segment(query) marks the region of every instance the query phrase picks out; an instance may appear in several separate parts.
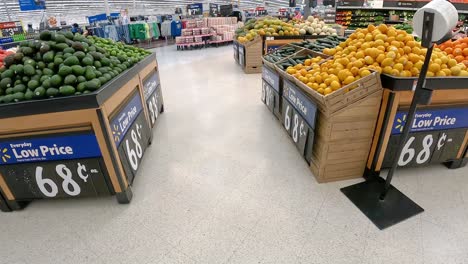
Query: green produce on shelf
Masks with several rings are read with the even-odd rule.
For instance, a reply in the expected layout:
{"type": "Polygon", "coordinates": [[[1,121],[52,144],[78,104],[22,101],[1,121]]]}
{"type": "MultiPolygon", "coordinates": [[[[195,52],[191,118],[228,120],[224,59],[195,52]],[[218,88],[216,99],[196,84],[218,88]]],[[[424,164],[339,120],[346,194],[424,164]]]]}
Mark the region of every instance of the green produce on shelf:
{"type": "Polygon", "coordinates": [[[4,66],[0,68],[0,104],[31,100],[37,100],[56,97],[77,95],[89,93],[97,90],[103,85],[150,54],[151,53],[139,48],[115,42],[111,40],[92,36],[85,37],[79,34],[43,31],[36,40],[22,42],[16,54],[11,54],[4,58],[4,66]]]}

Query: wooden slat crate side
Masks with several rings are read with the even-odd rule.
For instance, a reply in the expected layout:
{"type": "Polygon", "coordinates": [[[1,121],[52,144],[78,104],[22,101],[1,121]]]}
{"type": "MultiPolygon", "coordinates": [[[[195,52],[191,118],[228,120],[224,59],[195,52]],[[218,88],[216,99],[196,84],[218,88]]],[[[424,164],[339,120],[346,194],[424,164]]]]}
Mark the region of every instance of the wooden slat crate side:
{"type": "Polygon", "coordinates": [[[352,125],[353,122],[361,123],[364,122],[374,123],[373,127],[367,127],[373,130],[375,126],[375,122],[377,118],[381,97],[382,92],[379,91],[374,93],[374,94],[351,105],[345,109],[336,113],[335,115],[328,117],[321,112],[319,114],[317,121],[317,134],[327,135],[331,135],[334,128],[334,124],[338,124],[342,123],[350,127],[354,127],[354,129],[360,129],[358,125],[352,125]]]}
{"type": "MultiPolygon", "coordinates": [[[[331,163],[331,162],[335,164],[334,160],[338,160],[342,158],[346,158],[350,156],[356,155],[360,153],[364,153],[364,159],[366,159],[369,151],[369,147],[371,143],[371,139],[366,139],[350,142],[349,140],[331,143],[327,142],[320,138],[316,138],[316,144],[313,150],[313,153],[315,161],[320,164],[327,164],[331,163]]],[[[347,159],[355,160],[355,157],[351,157],[347,159]]]]}
{"type": "Polygon", "coordinates": [[[323,183],[342,180],[353,179],[357,178],[362,177],[362,172],[365,168],[355,167],[357,168],[344,169],[336,171],[330,171],[326,170],[329,168],[318,168],[315,164],[311,163],[310,169],[316,178],[316,179],[319,183],[323,183]]]}

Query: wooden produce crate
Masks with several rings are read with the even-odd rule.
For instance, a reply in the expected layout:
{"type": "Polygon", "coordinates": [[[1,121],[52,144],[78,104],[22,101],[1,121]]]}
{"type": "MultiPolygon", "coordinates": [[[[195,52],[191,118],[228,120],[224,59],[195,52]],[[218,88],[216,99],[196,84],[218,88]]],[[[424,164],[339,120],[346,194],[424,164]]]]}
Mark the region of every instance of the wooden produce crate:
{"type": "Polygon", "coordinates": [[[239,56],[244,56],[244,59],[240,58],[239,57],[239,61],[243,62],[242,66],[245,73],[249,74],[254,73],[261,73],[262,69],[262,40],[259,36],[255,39],[247,43],[243,44],[239,44],[239,56]]]}
{"type": "Polygon", "coordinates": [[[313,97],[321,112],[323,112],[325,116],[329,116],[338,111],[345,108],[353,103],[370,95],[377,91],[382,89],[379,73],[374,71],[372,74],[360,79],[357,81],[345,86],[334,92],[325,96],[317,92],[295,78],[294,81],[300,88],[313,97]]]}
{"type": "Polygon", "coordinates": [[[382,96],[382,87],[375,89],[372,93],[328,115],[323,112],[319,111],[316,128],[315,141],[312,156],[310,162],[310,168],[318,182],[328,182],[362,177],[366,166],[367,158],[369,154],[377,119],[382,96]]]}
{"type": "Polygon", "coordinates": [[[271,55],[275,55],[279,49],[280,50],[286,48],[291,48],[295,50],[292,55],[293,55],[298,52],[304,49],[304,48],[299,47],[294,45],[288,44],[285,45],[269,53],[264,55],[262,58],[263,63],[269,67],[273,69],[275,69],[275,63],[269,61],[264,57],[271,55]]]}
{"type": "MultiPolygon", "coordinates": [[[[283,78],[293,82],[299,81],[293,76],[289,74],[284,70],[280,67],[278,65],[288,61],[290,59],[294,60],[298,57],[305,56],[310,56],[311,58],[318,57],[316,56],[321,57],[325,59],[331,58],[331,56],[326,55],[322,53],[320,53],[306,49],[303,49],[298,52],[292,56],[284,59],[276,63],[275,64],[275,68],[278,72],[283,78]]],[[[305,84],[300,83],[303,85],[305,84]]]]}

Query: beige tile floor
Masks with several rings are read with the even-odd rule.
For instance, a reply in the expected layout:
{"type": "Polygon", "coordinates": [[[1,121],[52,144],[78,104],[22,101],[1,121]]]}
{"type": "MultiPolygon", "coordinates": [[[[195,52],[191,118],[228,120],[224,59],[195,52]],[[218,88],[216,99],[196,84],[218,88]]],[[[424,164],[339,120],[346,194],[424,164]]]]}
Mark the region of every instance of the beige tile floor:
{"type": "Polygon", "coordinates": [[[25,263],[43,264],[56,263],[217,263],[384,263],[437,264],[468,263],[468,168],[449,170],[441,166],[400,170],[395,178],[395,185],[426,209],[424,213],[381,232],[340,193],[339,188],[362,180],[356,180],[326,184],[318,184],[285,133],[260,101],[260,75],[246,75],[233,63],[232,46],[190,51],[176,51],[174,46],[157,48],[166,110],[159,121],[152,146],[147,150],[142,168],[134,183],[134,199],[130,205],[118,205],[114,197],[87,199],[32,202],[24,211],[0,214],[0,264],[25,263]]]}

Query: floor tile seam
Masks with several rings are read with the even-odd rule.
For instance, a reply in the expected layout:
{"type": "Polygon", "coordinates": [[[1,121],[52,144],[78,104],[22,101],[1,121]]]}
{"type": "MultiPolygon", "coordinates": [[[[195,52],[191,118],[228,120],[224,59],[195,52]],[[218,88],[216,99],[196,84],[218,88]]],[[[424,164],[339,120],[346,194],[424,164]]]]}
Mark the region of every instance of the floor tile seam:
{"type": "MultiPolygon", "coordinates": [[[[458,236],[459,232],[456,231],[455,228],[450,227],[444,224],[439,223],[430,219],[421,217],[421,225],[423,221],[424,222],[425,222],[436,226],[448,233],[456,237],[458,236]]],[[[466,235],[468,240],[468,232],[466,235]]]]}
{"type": "MultiPolygon", "coordinates": [[[[386,246],[395,250],[405,252],[406,254],[410,254],[414,256],[416,256],[418,255],[412,252],[412,251],[407,249],[406,247],[400,246],[396,247],[398,246],[389,245],[391,244],[387,243],[386,246]]],[[[378,240],[379,239],[374,239],[371,237],[370,237],[365,238],[371,242],[379,243],[383,242],[378,240]]],[[[423,248],[419,247],[418,252],[421,253],[422,253],[423,248]]],[[[386,241],[389,239],[385,239],[386,241]]],[[[383,231],[378,231],[381,232],[383,231]]]]}
{"type": "MultiPolygon", "coordinates": [[[[177,252],[178,253],[186,257],[191,260],[195,263],[197,263],[197,260],[193,258],[193,257],[186,254],[180,250],[181,249],[175,246],[174,247],[173,245],[172,250],[176,250],[177,252]]],[[[166,252],[168,253],[164,255],[161,259],[165,257],[170,254],[171,254],[171,251],[168,251],[170,252],[166,252]]],[[[160,263],[163,264],[165,263],[160,263]]]]}
{"type": "MultiPolygon", "coordinates": [[[[222,264],[226,264],[230,263],[230,262],[232,258],[236,253],[244,244],[246,240],[250,237],[254,237],[254,232],[250,232],[252,233],[246,233],[246,235],[244,237],[235,248],[231,254],[227,259],[226,261],[222,262],[222,264]]],[[[263,258],[262,259],[263,261],[263,258]]]]}

